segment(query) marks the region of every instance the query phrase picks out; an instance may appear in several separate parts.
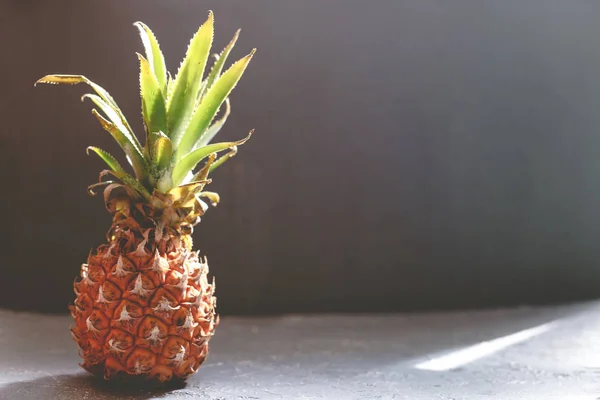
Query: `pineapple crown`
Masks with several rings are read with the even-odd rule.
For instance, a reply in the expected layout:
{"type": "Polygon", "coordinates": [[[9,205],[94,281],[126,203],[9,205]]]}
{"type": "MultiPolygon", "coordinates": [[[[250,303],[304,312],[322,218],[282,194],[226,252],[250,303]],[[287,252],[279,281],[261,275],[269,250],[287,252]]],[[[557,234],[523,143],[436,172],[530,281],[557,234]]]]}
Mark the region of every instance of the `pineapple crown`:
{"type": "Polygon", "coordinates": [[[117,104],[106,90],[82,75],[47,75],[35,83],[62,84],[87,83],[96,92],[83,95],[82,100],[89,99],[98,107],[91,111],[104,129],[110,133],[120,146],[133,170],[134,176],[127,172],[111,154],[97,147],[89,146],[86,151],[96,153],[110,168],[100,173],[100,182],[89,187],[90,194],[94,194],[94,188],[115,183],[111,181],[103,181],[104,176],[111,175],[147,201],[151,201],[154,194],[172,194],[177,198],[183,192],[196,198],[208,197],[214,205],[218,200],[218,194],[203,191],[204,186],[211,182],[207,175],[237,153],[237,147],[251,138],[252,130],[246,138],[232,142],[210,143],[225,123],[230,113],[229,95],[243,74],[256,49],[223,72],[224,65],[238,38],[239,30],[220,54],[214,54],[215,61],[209,72],[204,76],[213,40],[214,22],[213,12],[209,12],[208,18],[191,39],[187,52],[174,79],[167,71],[164,58],[155,36],[148,26],[139,21],[134,24],[139,30],[146,56],[138,54],[140,65],[140,92],[146,137],[145,145],[142,146],[117,104]],[[217,118],[220,110],[224,105],[224,112],[217,118]]]}

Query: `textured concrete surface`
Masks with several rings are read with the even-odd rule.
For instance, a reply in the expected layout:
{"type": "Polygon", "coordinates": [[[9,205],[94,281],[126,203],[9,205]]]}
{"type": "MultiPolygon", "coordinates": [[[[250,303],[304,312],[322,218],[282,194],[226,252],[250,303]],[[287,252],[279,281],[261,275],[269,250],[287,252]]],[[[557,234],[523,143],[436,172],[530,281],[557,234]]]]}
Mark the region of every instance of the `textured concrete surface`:
{"type": "Polygon", "coordinates": [[[49,399],[115,399],[130,400],[153,399],[212,399],[216,400],[253,399],[470,399],[594,400],[600,398],[600,302],[557,307],[431,314],[379,315],[291,316],[263,318],[224,318],[213,341],[212,352],[206,365],[183,386],[150,391],[137,387],[114,387],[92,378],[78,367],[78,357],[67,329],[70,323],[70,317],[29,314],[0,310],[0,400],[49,399]],[[450,371],[437,372],[417,370],[413,366],[420,361],[461,348],[550,322],[557,321],[554,329],[532,339],[450,371]]]}

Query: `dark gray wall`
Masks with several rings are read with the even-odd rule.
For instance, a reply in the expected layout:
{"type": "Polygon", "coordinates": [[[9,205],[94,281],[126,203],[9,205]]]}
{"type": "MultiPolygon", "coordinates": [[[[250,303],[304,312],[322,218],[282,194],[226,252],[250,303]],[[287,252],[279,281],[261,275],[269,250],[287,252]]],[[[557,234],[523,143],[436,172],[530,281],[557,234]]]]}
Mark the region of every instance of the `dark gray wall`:
{"type": "Polygon", "coordinates": [[[211,8],[216,12],[216,44],[220,49],[238,27],[244,28],[234,56],[241,56],[255,45],[259,52],[232,98],[233,114],[221,137],[234,140],[256,127],[256,134],[235,159],[219,171],[211,189],[221,192],[223,204],[208,214],[197,230],[196,242],[209,259],[217,280],[221,313],[337,311],[376,311],[561,301],[594,296],[600,293],[600,60],[600,3],[593,1],[534,0],[524,1],[439,0],[181,1],[137,0],[88,2],[0,0],[0,82],[2,218],[0,305],[61,312],[72,298],[71,283],[90,248],[100,243],[110,222],[99,198],[88,198],[85,188],[96,179],[102,163],[83,154],[90,143],[119,152],[88,111],[92,106],[78,102],[84,87],[33,88],[32,83],[46,73],[83,73],[109,89],[136,127],[140,129],[136,52],[142,49],[132,22],[144,20],[158,35],[172,71],[176,69],[189,39],[211,8]]]}

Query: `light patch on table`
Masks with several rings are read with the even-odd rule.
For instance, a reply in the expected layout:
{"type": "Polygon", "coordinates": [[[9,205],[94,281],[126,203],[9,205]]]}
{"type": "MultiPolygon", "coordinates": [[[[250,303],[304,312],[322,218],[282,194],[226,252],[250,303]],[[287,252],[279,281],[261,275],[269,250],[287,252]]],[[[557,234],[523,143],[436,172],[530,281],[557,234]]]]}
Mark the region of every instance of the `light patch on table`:
{"type": "Polygon", "coordinates": [[[471,346],[416,364],[414,367],[421,370],[438,371],[445,371],[454,369],[495,353],[544,333],[556,327],[557,322],[551,322],[539,326],[514,333],[510,335],[487,341],[471,346]]]}

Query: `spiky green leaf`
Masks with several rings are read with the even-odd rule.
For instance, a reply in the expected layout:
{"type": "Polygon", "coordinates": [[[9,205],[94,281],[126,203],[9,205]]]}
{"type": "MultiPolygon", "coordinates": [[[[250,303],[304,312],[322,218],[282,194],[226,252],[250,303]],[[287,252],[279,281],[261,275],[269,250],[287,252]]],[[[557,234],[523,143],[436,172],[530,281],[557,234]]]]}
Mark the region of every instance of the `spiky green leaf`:
{"type": "Polygon", "coordinates": [[[140,148],[139,142],[137,140],[123,123],[121,119],[115,109],[101,97],[95,94],[88,93],[82,96],[81,100],[89,99],[101,110],[108,120],[116,126],[122,133],[126,137],[139,148],[140,148]]]}
{"type": "Polygon", "coordinates": [[[166,94],[165,98],[167,105],[168,105],[172,96],[174,88],[174,81],[170,73],[168,72],[167,71],[168,77],[167,76],[166,94]]]}
{"type": "Polygon", "coordinates": [[[126,136],[123,133],[116,125],[107,120],[99,114],[97,110],[93,109],[92,111],[93,115],[97,118],[103,128],[110,133],[124,151],[138,178],[141,180],[145,178],[147,174],[147,165],[142,153],[132,141],[126,136]]]}
{"type": "Polygon", "coordinates": [[[165,101],[159,83],[150,67],[150,65],[144,57],[138,54],[140,65],[140,91],[142,102],[142,113],[148,136],[148,148],[152,148],[154,144],[152,141],[153,135],[150,133],[161,132],[167,132],[167,119],[165,101]]]}
{"type": "MultiPolygon", "coordinates": [[[[82,96],[82,101],[88,98],[100,109],[119,132],[118,139],[115,137],[119,144],[127,142],[129,143],[133,153],[142,153],[142,150],[138,140],[128,129],[122,122],[112,106],[103,100],[100,96],[93,94],[87,94],[82,96]]],[[[133,165],[137,175],[140,177],[141,169],[144,165],[144,162],[139,165],[133,165]]],[[[127,156],[131,157],[132,160],[137,161],[135,154],[131,154],[126,152],[127,156]]],[[[122,147],[125,152],[125,149],[122,145],[122,147]]]]}
{"type": "Polygon", "coordinates": [[[196,102],[194,106],[194,110],[197,108],[201,101],[205,93],[207,86],[207,81],[205,80],[201,83],[197,97],[196,102]]]}
{"type": "Polygon", "coordinates": [[[222,51],[218,56],[211,70],[207,79],[207,87],[210,88],[216,80],[220,76],[225,63],[239,36],[240,30],[238,29],[229,43],[222,51]]]}
{"type": "Polygon", "coordinates": [[[211,173],[217,168],[219,167],[228,160],[237,154],[237,146],[231,149],[231,151],[218,158],[215,162],[211,164],[208,172],[211,173]]]}
{"type": "Polygon", "coordinates": [[[217,153],[229,149],[233,148],[246,142],[251,136],[253,132],[251,131],[247,137],[241,140],[233,142],[225,142],[212,144],[195,150],[191,152],[176,163],[172,173],[172,180],[174,185],[177,186],[181,184],[185,178],[196,166],[201,161],[213,153],[217,153]]]}
{"type": "Polygon", "coordinates": [[[167,108],[168,114],[169,136],[176,147],[185,131],[194,108],[212,43],[213,39],[213,28],[214,22],[213,13],[210,12],[207,20],[199,29],[192,39],[189,46],[185,57],[174,80],[172,93],[169,97],[167,108]]]}
{"type": "Polygon", "coordinates": [[[147,25],[139,21],[133,24],[138,28],[145,51],[146,57],[150,65],[150,67],[156,78],[160,89],[164,95],[166,95],[167,73],[165,61],[164,57],[160,49],[159,44],[154,34],[147,25]]]}
{"type": "Polygon", "coordinates": [[[222,104],[229,95],[241,77],[255,52],[254,49],[250,54],[233,64],[209,89],[194,113],[190,122],[180,142],[177,147],[177,152],[176,159],[179,160],[187,154],[206,130],[214,118],[222,104]]]}
{"type": "Polygon", "coordinates": [[[125,172],[119,163],[112,155],[105,151],[97,147],[93,146],[88,146],[85,152],[89,155],[90,150],[96,153],[109,167],[112,171],[119,172],[125,172]]]}
{"type": "Polygon", "coordinates": [[[106,175],[110,174],[122,181],[125,184],[133,189],[141,195],[145,199],[148,201],[151,199],[151,196],[147,189],[137,180],[133,177],[124,171],[119,171],[105,170],[100,173],[101,178],[106,175]]]}
{"type": "Polygon", "coordinates": [[[214,122],[200,137],[194,146],[194,149],[204,146],[210,143],[212,140],[218,133],[226,122],[229,115],[231,111],[230,102],[228,98],[225,101],[226,108],[222,117],[214,122]]]}

